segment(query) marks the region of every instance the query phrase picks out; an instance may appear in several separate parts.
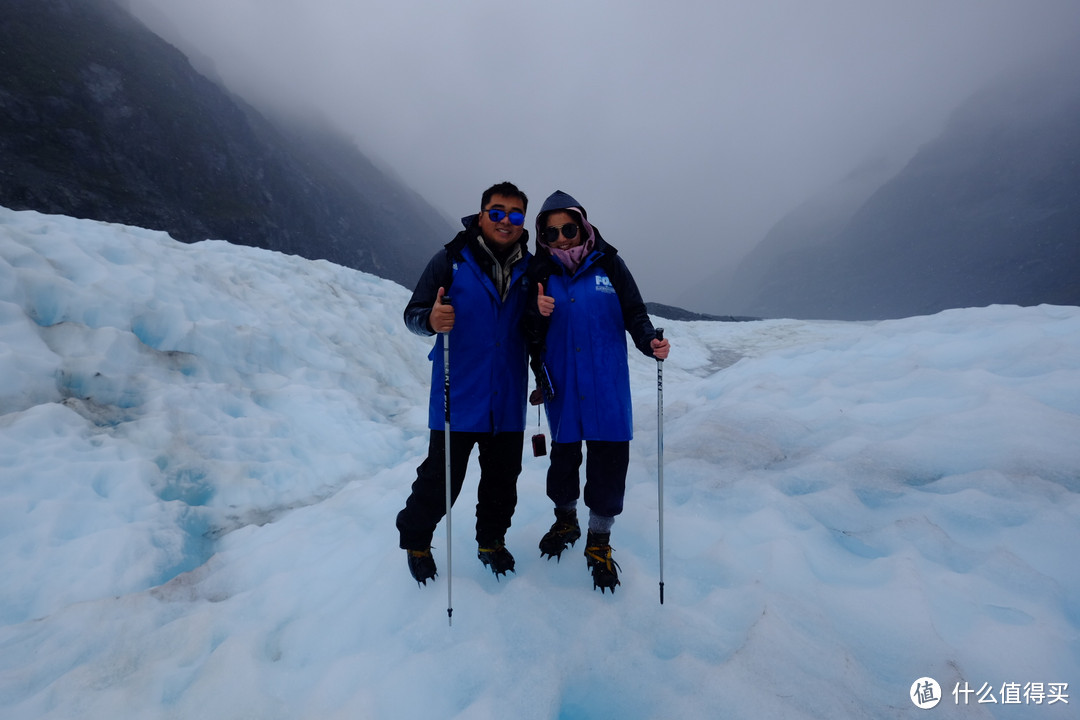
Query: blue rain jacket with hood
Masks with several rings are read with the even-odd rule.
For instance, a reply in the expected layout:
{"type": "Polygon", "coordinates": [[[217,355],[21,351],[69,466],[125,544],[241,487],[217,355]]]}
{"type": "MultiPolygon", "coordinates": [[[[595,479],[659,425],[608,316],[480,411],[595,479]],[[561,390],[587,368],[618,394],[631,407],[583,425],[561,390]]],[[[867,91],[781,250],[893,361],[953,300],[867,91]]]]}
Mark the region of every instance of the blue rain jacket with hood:
{"type": "MultiPolygon", "coordinates": [[[[435,334],[428,323],[428,316],[441,286],[451,298],[457,319],[450,333],[450,403],[452,432],[522,432],[526,424],[528,381],[528,355],[522,320],[528,294],[525,270],[532,256],[528,251],[528,233],[524,232],[513,251],[521,256],[509,266],[504,298],[492,277],[495,260],[482,245],[477,214],[461,219],[465,228],[429,262],[404,312],[405,323],[413,333],[428,336],[435,334]]],[[[445,422],[443,388],[443,335],[439,334],[429,358],[432,362],[432,377],[429,401],[429,430],[443,430],[445,422]]]]}
{"type": "Polygon", "coordinates": [[[630,334],[637,349],[652,358],[651,341],[657,336],[636,283],[616,249],[602,238],[598,229],[589,223],[585,209],[571,196],[559,190],[547,198],[538,215],[536,255],[528,270],[530,293],[525,317],[534,372],[548,371],[555,395],[544,400],[553,442],[566,443],[584,440],[631,441],[633,427],[626,333],[630,334]],[[584,243],[593,247],[574,272],[539,239],[548,213],[559,209],[578,217],[584,243]],[[539,283],[543,284],[545,294],[555,298],[555,310],[548,319],[540,315],[536,305],[539,283]]]}

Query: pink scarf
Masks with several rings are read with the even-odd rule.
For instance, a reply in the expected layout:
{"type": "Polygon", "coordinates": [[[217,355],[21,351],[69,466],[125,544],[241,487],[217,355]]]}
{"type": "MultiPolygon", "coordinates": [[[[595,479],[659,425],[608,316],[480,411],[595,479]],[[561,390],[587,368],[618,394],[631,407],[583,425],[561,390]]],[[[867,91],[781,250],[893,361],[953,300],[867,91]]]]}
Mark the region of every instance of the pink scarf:
{"type": "Polygon", "coordinates": [[[576,273],[580,266],[592,251],[595,244],[593,239],[590,235],[582,245],[575,246],[565,250],[554,248],[548,248],[562,263],[572,274],[576,273]]]}

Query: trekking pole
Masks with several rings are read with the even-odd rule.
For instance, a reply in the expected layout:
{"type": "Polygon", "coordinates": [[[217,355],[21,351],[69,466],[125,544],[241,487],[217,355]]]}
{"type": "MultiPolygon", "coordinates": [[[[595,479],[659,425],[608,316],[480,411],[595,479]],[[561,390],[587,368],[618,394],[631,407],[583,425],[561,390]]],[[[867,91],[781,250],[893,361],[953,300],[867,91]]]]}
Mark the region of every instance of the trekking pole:
{"type": "MultiPolygon", "coordinates": [[[[663,373],[662,366],[663,360],[657,358],[657,369],[658,401],[657,405],[658,429],[658,502],[659,524],[659,568],[660,572],[659,589],[660,604],[664,604],[664,522],[663,499],[663,373]]],[[[663,341],[663,328],[656,328],[656,339],[663,341]]]]}
{"type": "MultiPolygon", "coordinates": [[[[444,383],[444,444],[445,466],[445,490],[447,565],[448,624],[452,627],[452,548],[451,543],[452,531],[451,510],[452,504],[451,453],[450,392],[450,362],[449,339],[450,332],[446,331],[443,335],[444,383]]],[[[451,297],[444,295],[442,299],[443,304],[451,305],[451,297]]]]}

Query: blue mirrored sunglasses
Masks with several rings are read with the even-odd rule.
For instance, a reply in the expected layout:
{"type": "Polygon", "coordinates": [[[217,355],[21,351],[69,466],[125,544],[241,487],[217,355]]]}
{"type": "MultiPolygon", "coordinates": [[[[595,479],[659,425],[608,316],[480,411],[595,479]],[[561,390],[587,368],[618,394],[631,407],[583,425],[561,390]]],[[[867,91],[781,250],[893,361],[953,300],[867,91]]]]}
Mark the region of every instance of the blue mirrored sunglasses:
{"type": "Polygon", "coordinates": [[[518,226],[523,225],[525,217],[523,213],[512,211],[508,213],[501,209],[490,209],[485,211],[492,222],[499,222],[508,217],[511,224],[518,226]]]}

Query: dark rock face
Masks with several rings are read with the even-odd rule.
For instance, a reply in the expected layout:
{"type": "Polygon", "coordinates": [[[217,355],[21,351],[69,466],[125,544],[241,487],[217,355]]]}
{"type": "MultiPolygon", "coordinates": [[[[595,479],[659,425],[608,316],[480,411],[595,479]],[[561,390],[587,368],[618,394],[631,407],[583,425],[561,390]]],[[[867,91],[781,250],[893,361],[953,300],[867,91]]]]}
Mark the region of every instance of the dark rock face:
{"type": "Polygon", "coordinates": [[[646,308],[650,316],[654,318],[662,318],[683,321],[704,321],[737,322],[760,320],[760,318],[715,315],[693,312],[677,306],[653,302],[646,302],[646,308]]]}
{"type": "Polygon", "coordinates": [[[108,0],[5,0],[0,6],[0,204],[13,209],[30,209],[163,230],[185,243],[211,238],[329,261],[373,273],[411,287],[433,252],[453,235],[453,226],[415,193],[382,173],[353,146],[330,131],[271,121],[197,72],[183,55],[108,0]]]}
{"type": "Polygon", "coordinates": [[[754,316],[838,319],[881,319],[933,313],[947,308],[1007,304],[1080,304],[1080,74],[1077,63],[1063,62],[1001,82],[970,99],[953,116],[943,135],[923,147],[905,168],[866,197],[835,191],[793,213],[776,227],[734,275],[736,284],[726,296],[725,308],[754,316]]]}

